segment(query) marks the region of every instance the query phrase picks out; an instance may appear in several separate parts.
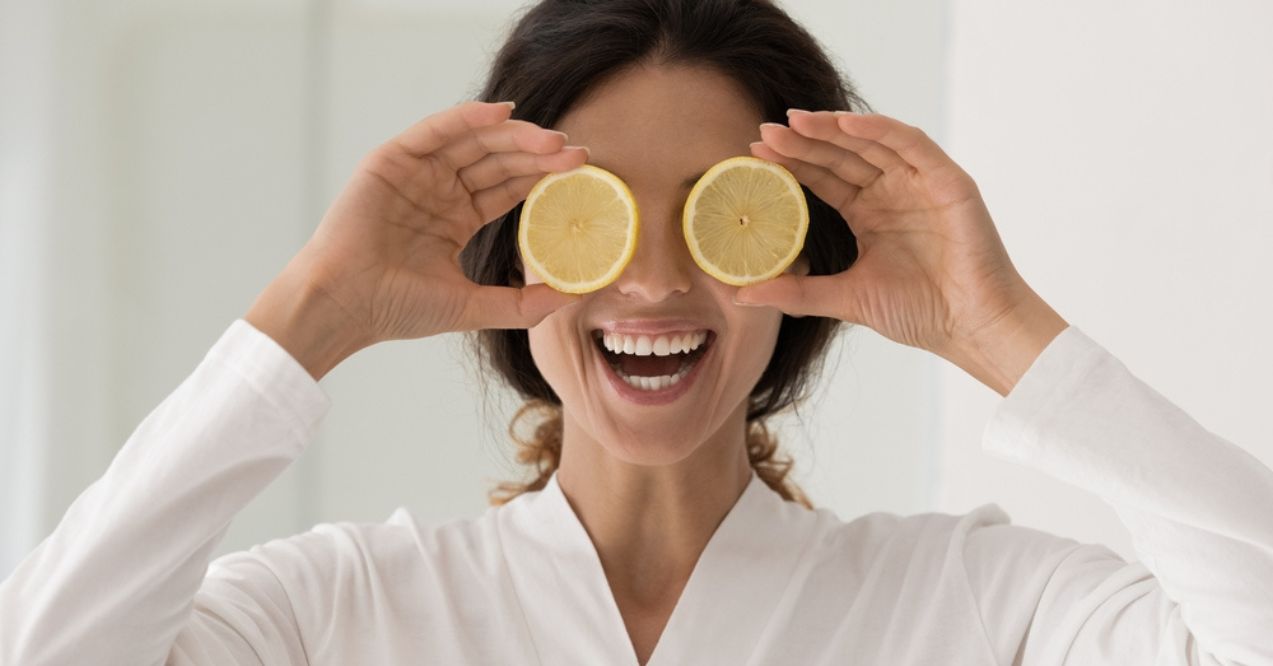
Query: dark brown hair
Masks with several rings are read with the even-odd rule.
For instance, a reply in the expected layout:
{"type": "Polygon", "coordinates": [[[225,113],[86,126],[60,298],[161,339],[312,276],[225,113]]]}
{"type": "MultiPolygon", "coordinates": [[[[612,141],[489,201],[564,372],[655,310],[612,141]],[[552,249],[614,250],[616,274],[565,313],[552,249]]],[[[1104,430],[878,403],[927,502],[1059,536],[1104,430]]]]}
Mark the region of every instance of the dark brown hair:
{"type": "MultiPolygon", "coordinates": [[[[588,90],[621,71],[640,65],[677,65],[709,68],[733,79],[756,101],[765,121],[785,123],[787,109],[871,111],[814,38],[770,0],[544,0],[525,11],[496,55],[479,99],[490,102],[511,100],[517,103],[513,116],[550,129],[588,90]]],[[[764,419],[806,398],[828,347],[842,322],[825,317],[783,317],[772,359],[748,397],[746,444],[749,460],[761,479],[786,499],[810,505],[801,491],[787,477],[792,461],[777,456],[777,440],[766,429],[764,419]]],[[[561,401],[533,363],[526,330],[481,330],[472,337],[479,362],[502,377],[526,402],[508,429],[519,448],[517,460],[534,468],[535,478],[526,483],[500,483],[490,497],[498,505],[521,493],[541,489],[560,462],[562,440],[561,401]],[[517,423],[536,414],[541,418],[529,434],[518,434],[517,423]]],[[[460,255],[465,274],[481,285],[524,285],[515,238],[521,205],[481,229],[460,255]]],[[[845,271],[857,258],[857,241],[838,212],[804,188],[811,218],[803,253],[814,276],[845,271]]]]}

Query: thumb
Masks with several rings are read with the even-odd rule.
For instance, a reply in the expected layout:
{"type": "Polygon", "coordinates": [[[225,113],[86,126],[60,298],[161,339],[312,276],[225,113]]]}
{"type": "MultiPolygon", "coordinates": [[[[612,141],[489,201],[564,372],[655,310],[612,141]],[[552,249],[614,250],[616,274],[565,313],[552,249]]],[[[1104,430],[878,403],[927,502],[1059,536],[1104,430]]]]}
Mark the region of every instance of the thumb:
{"type": "Polygon", "coordinates": [[[839,319],[853,323],[860,323],[856,307],[851,281],[846,272],[835,275],[813,276],[784,275],[753,285],[740,288],[733,297],[736,304],[774,307],[787,314],[795,316],[819,316],[839,319]]]}
{"type": "Polygon", "coordinates": [[[503,329],[532,328],[553,312],[580,299],[579,295],[558,292],[545,284],[535,284],[524,288],[487,286],[479,287],[473,294],[469,303],[471,328],[488,328],[503,329]]]}

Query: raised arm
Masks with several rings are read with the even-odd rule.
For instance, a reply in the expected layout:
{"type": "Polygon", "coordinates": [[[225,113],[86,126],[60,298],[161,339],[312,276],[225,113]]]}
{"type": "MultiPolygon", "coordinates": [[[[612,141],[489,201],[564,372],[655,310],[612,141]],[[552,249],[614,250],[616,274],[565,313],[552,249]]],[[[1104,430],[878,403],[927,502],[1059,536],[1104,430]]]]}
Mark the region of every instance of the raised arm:
{"type": "MultiPolygon", "coordinates": [[[[220,663],[252,663],[253,650],[242,638],[220,634],[218,623],[190,615],[191,602],[202,581],[211,554],[235,514],[272,481],[302,451],[330,403],[309,375],[271,340],[240,319],[231,325],[192,374],[138,426],[104,473],[73,502],[54,531],[18,567],[0,587],[0,664],[162,664],[179,630],[223,639],[225,653],[237,659],[220,663]]],[[[281,644],[271,655],[281,656],[291,649],[281,644]]],[[[302,663],[279,659],[270,663],[302,663]]]]}
{"type": "Polygon", "coordinates": [[[355,351],[384,340],[418,338],[452,331],[533,326],[554,310],[578,299],[539,285],[523,288],[474,285],[457,263],[460,250],[480,228],[518,204],[544,174],[578,167],[587,150],[565,146],[565,135],[510,118],[512,105],[469,102],[427,117],[366,155],[305,246],[260,296],[245,318],[234,323],[193,373],[133,433],[102,476],[77,498],[56,528],[0,586],[0,664],[149,664],[304,663],[304,652],[286,596],[268,571],[254,570],[232,586],[215,580],[196,603],[212,552],[234,516],[300,454],[329,404],[315,381],[355,351]]]}
{"type": "Polygon", "coordinates": [[[1134,375],[1124,365],[1078,329],[1071,326],[1049,345],[996,411],[985,432],[983,447],[992,455],[1037,469],[1103,497],[1116,511],[1130,532],[1139,561],[1128,563],[1109,550],[1010,526],[997,526],[972,532],[966,541],[965,560],[987,631],[1007,656],[1018,653],[1018,664],[1094,664],[1117,663],[1191,664],[1273,664],[1273,528],[1273,471],[1243,450],[1208,431],[1134,375]]]}
{"type": "Polygon", "coordinates": [[[1038,468],[1100,495],[1114,506],[1132,534],[1143,563],[1127,564],[1103,546],[1085,545],[1012,525],[984,528],[969,536],[965,558],[988,632],[1002,658],[1016,664],[1273,664],[1273,472],[1242,450],[1206,431],[1062,318],[1027,285],[1011,263],[973,179],[920,130],[879,114],[791,111],[788,126],[765,124],[752,153],[784,164],[821,199],[836,207],[859,240],[859,259],[846,272],[829,276],[785,276],[738,291],[739,302],[777,307],[791,314],[828,316],[868,326],[892,340],[936,353],[1006,397],[986,433],[986,450],[1038,468]]]}

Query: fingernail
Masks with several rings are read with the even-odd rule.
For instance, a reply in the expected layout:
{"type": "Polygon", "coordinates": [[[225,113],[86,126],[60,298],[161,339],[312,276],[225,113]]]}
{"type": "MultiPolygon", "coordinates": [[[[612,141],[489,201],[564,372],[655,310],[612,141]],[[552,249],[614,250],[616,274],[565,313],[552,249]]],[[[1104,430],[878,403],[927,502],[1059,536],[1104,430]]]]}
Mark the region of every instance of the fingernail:
{"type": "Polygon", "coordinates": [[[774,128],[786,128],[786,126],[778,123],[768,122],[760,124],[760,127],[763,128],[767,127],[774,128]]]}
{"type": "Polygon", "coordinates": [[[590,150],[585,146],[576,146],[568,145],[563,147],[563,150],[574,149],[581,149],[585,151],[590,156],[590,150]]]}
{"type": "Polygon", "coordinates": [[[812,112],[802,109],[796,108],[791,108],[787,110],[787,116],[796,115],[808,115],[812,112]]]}
{"type": "Polygon", "coordinates": [[[562,140],[568,139],[568,135],[566,133],[559,131],[554,130],[550,130],[548,131],[552,133],[560,136],[564,139],[562,140]]]}
{"type": "Polygon", "coordinates": [[[501,104],[508,106],[510,110],[515,109],[516,105],[515,101],[504,101],[498,103],[501,104]]]}

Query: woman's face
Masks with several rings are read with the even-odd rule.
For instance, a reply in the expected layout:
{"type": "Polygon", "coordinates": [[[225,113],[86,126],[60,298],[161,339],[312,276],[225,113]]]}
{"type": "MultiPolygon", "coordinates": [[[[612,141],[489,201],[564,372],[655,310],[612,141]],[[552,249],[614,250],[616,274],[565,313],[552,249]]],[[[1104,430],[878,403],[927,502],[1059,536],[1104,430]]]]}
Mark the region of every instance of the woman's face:
{"type": "MultiPolygon", "coordinates": [[[[528,332],[534,363],[562,400],[567,437],[584,435],[622,461],[650,466],[680,462],[719,432],[741,433],[747,398],[772,355],[782,315],[777,310],[734,305],[735,288],[715,280],[694,264],[681,231],[681,212],[692,185],[709,167],[730,156],[750,155],[749,143],[759,139],[760,112],[731,79],[701,68],[647,66],[632,69],[606,81],[579,101],[554,128],[569,134],[569,143],[590,148],[589,163],[609,170],[627,183],[636,198],[642,226],[634,258],[615,282],[554,313],[528,332]],[[648,376],[685,374],[673,386],[653,391],[629,385],[611,365],[616,362],[630,374],[648,376]],[[660,337],[673,345],[705,336],[696,361],[686,365],[686,355],[641,355],[647,337],[652,351],[664,351],[660,337]],[[606,353],[598,336],[607,336],[621,348],[625,335],[632,338],[637,355],[606,353]]],[[[527,270],[528,284],[543,280],[527,270]]],[[[732,445],[742,447],[741,437],[735,436],[732,445]]]]}

